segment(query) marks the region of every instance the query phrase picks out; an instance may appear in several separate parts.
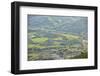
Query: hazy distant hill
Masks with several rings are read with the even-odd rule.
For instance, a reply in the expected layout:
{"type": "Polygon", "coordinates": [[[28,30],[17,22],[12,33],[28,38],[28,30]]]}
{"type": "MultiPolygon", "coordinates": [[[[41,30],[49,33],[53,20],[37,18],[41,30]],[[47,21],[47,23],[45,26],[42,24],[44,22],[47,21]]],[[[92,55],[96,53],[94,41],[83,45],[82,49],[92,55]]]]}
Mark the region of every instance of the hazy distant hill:
{"type": "Polygon", "coordinates": [[[88,25],[87,18],[87,17],[72,16],[35,16],[29,15],[28,18],[28,29],[31,30],[45,30],[47,32],[53,32],[60,33],[58,32],[63,33],[71,33],[78,34],[82,33],[82,32],[87,34],[87,30],[88,28],[87,23],[88,25]]]}

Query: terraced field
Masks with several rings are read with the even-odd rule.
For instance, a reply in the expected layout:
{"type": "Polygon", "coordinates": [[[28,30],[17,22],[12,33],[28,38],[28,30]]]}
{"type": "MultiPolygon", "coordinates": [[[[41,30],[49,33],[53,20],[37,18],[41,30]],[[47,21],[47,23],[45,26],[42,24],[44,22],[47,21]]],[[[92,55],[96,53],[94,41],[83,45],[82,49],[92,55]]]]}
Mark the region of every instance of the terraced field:
{"type": "MultiPolygon", "coordinates": [[[[63,59],[70,59],[83,58],[87,58],[87,47],[85,46],[88,44],[81,41],[81,37],[77,36],[78,35],[66,34],[54,34],[57,36],[55,36],[51,38],[50,38],[47,36],[43,37],[39,37],[37,32],[37,34],[35,32],[35,34],[28,38],[31,38],[29,39],[31,42],[32,43],[28,43],[28,51],[29,49],[28,55],[28,59],[29,61],[34,60],[48,60],[63,59]],[[82,44],[86,45],[84,46],[83,48],[82,44]],[[36,34],[36,36],[34,35],[36,34]]],[[[31,32],[28,34],[32,33],[34,32],[31,32]]]]}
{"type": "Polygon", "coordinates": [[[28,18],[28,45],[27,43],[28,51],[28,61],[45,60],[52,60],[69,59],[81,59],[88,58],[88,41],[87,32],[88,30],[87,23],[88,25],[87,21],[87,17],[83,17],[75,16],[77,17],[69,16],[41,16],[29,15],[28,18]]]}

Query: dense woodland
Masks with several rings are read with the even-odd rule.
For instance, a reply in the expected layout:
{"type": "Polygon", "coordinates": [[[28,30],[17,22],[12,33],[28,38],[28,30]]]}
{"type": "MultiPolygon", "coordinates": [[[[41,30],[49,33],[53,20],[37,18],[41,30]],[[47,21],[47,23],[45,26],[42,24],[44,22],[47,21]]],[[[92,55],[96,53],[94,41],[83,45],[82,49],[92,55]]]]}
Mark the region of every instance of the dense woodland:
{"type": "Polygon", "coordinates": [[[39,60],[54,60],[58,59],[56,60],[63,59],[79,59],[88,58],[88,37],[87,33],[88,29],[87,24],[87,17],[71,16],[40,16],[28,15],[28,61],[39,60]]]}

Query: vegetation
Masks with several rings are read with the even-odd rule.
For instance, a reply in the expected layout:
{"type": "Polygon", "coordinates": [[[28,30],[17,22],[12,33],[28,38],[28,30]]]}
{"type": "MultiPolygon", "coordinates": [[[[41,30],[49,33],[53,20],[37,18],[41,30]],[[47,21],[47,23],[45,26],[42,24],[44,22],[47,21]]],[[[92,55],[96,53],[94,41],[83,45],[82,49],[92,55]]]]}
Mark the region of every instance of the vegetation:
{"type": "Polygon", "coordinates": [[[37,60],[48,60],[65,59],[81,59],[88,58],[88,47],[87,32],[86,28],[87,30],[87,24],[86,22],[87,18],[81,17],[83,18],[79,17],[64,17],[48,16],[29,16],[28,19],[29,23],[28,28],[28,61],[37,60]],[[35,17],[35,21],[34,19],[35,17]],[[33,20],[30,20],[31,19],[33,20]]]}
{"type": "Polygon", "coordinates": [[[47,41],[49,39],[45,37],[40,37],[42,38],[32,38],[32,41],[35,43],[43,43],[47,41]]]}

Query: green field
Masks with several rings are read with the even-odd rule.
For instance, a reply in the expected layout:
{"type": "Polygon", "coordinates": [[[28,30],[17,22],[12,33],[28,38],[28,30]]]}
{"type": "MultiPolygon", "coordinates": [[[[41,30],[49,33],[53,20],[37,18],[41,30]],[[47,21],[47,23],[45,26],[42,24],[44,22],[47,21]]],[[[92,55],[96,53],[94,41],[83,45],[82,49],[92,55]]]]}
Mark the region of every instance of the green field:
{"type": "MultiPolygon", "coordinates": [[[[82,42],[81,37],[76,35],[68,34],[61,34],[57,35],[57,37],[50,38],[46,37],[38,37],[34,36],[30,37],[30,39],[31,43],[28,43],[28,48],[29,50],[28,55],[28,59],[29,61],[34,60],[48,60],[63,59],[76,59],[85,58],[89,57],[87,55],[87,43],[82,42]],[[55,54],[55,57],[51,55],[55,54]],[[82,44],[84,45],[86,46],[82,46],[82,44]]],[[[86,41],[88,40],[83,40],[86,41]]]]}

